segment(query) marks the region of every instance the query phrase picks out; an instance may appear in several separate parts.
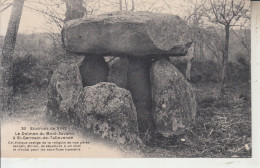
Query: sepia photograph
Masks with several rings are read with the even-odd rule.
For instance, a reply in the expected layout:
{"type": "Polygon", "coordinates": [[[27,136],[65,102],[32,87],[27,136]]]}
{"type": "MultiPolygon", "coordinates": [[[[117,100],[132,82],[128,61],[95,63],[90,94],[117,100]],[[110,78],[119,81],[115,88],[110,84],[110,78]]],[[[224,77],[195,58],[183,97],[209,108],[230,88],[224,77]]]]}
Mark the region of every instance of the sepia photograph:
{"type": "Polygon", "coordinates": [[[53,0],[0,0],[0,60],[1,158],[248,158],[252,158],[251,65],[251,12],[252,2],[247,0],[53,0]]]}

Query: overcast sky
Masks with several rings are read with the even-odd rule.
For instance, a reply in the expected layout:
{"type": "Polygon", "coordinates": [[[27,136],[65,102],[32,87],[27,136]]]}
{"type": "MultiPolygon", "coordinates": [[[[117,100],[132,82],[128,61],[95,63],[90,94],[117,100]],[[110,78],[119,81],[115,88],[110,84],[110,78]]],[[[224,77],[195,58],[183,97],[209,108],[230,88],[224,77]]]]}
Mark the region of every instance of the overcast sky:
{"type": "MultiPolygon", "coordinates": [[[[24,6],[19,29],[19,33],[23,33],[27,34],[44,32],[49,31],[49,26],[47,22],[46,23],[46,19],[42,13],[41,13],[28,8],[32,8],[45,10],[43,5],[39,4],[41,3],[45,3],[48,1],[52,1],[50,0],[26,0],[24,6]]],[[[150,6],[153,5],[154,8],[164,5],[165,10],[163,11],[165,12],[183,16],[187,11],[188,10],[183,8],[187,8],[188,4],[183,2],[183,0],[135,0],[136,4],[136,9],[138,10],[142,9],[146,9],[150,6]]],[[[0,35],[5,35],[12,7],[11,7],[4,11],[5,12],[0,13],[0,35]]],[[[116,9],[113,5],[109,6],[107,4],[103,4],[102,8],[102,12],[114,10],[116,9]]],[[[88,4],[94,7],[94,3],[99,0],[87,0],[88,4]],[[90,1],[92,1],[92,5],[91,3],[90,1]]],[[[65,6],[62,6],[58,8],[63,10],[60,11],[64,11],[65,6]]],[[[118,2],[118,0],[108,0],[111,1],[118,2]]],[[[101,0],[101,2],[108,2],[105,0],[101,0]]],[[[13,0],[9,0],[10,3],[13,0]]],[[[0,0],[1,1],[3,2],[5,0],[0,0]]],[[[61,1],[59,0],[54,0],[57,1],[61,1]]],[[[127,1],[131,2],[131,0],[127,1]]],[[[202,0],[198,0],[196,1],[200,1],[202,0]]]]}
{"type": "MultiPolygon", "coordinates": [[[[43,9],[43,6],[34,2],[46,2],[43,0],[26,0],[24,6],[19,29],[19,33],[29,33],[27,34],[34,33],[44,32],[48,31],[48,27],[44,14],[41,13],[28,8],[28,7],[39,8],[43,9]]],[[[163,11],[168,13],[170,12],[175,14],[179,14],[184,13],[180,11],[182,11],[181,4],[182,1],[178,0],[136,0],[137,2],[136,6],[140,4],[137,3],[140,3],[142,5],[146,5],[147,7],[154,4],[154,7],[159,6],[161,6],[164,1],[168,4],[169,4],[171,9],[167,9],[167,6],[164,7],[168,10],[163,11]],[[143,3],[141,2],[145,2],[145,4],[143,3]]],[[[0,13],[0,35],[5,35],[5,34],[10,16],[11,11],[12,7],[11,7],[4,11],[4,12],[0,13]]],[[[116,9],[112,7],[114,6],[102,6],[103,12],[108,11],[114,10],[116,9]]],[[[90,1],[94,1],[95,3],[95,0],[88,0],[90,1]]],[[[9,0],[10,3],[13,0],[9,0]]],[[[62,6],[63,8],[66,6],[62,6]]],[[[117,3],[118,0],[116,0],[117,3]]],[[[58,1],[60,0],[55,0],[58,1]]],[[[112,1],[114,0],[109,0],[112,1]]],[[[130,0],[128,1],[131,2],[130,0]]]]}

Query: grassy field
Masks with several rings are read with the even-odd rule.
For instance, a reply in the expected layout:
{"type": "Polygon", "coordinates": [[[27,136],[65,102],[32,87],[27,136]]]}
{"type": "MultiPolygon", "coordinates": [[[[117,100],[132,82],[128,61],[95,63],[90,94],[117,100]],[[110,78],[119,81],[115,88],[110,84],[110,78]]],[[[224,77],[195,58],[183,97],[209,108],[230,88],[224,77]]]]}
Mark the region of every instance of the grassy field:
{"type": "Polygon", "coordinates": [[[201,157],[224,158],[251,157],[251,113],[250,90],[250,83],[243,83],[236,86],[232,85],[226,86],[226,92],[223,99],[215,99],[217,85],[211,84],[205,85],[199,84],[194,87],[197,96],[198,108],[196,122],[192,124],[191,128],[187,130],[184,135],[177,137],[174,144],[171,144],[171,141],[167,142],[158,142],[151,148],[144,148],[143,152],[149,157],[201,157]]]}
{"type": "MultiPolygon", "coordinates": [[[[205,84],[200,83],[193,85],[196,95],[198,105],[196,121],[192,125],[190,129],[187,129],[183,135],[169,139],[160,140],[160,138],[156,138],[148,145],[118,146],[124,153],[134,153],[136,154],[126,156],[137,157],[189,157],[236,158],[244,158],[251,157],[252,150],[251,146],[251,109],[250,82],[246,83],[241,83],[237,84],[233,83],[227,84],[224,96],[220,99],[216,99],[217,89],[218,85],[214,83],[209,83],[205,84]]],[[[15,109],[16,113],[11,116],[13,120],[25,120],[32,123],[45,122],[49,122],[45,119],[46,103],[46,89],[42,89],[28,88],[25,92],[16,94],[15,99],[15,109]]],[[[81,128],[74,128],[75,131],[82,132],[81,128]]],[[[116,144],[107,142],[115,146],[116,144]]],[[[84,136],[90,136],[89,134],[84,136]]]]}

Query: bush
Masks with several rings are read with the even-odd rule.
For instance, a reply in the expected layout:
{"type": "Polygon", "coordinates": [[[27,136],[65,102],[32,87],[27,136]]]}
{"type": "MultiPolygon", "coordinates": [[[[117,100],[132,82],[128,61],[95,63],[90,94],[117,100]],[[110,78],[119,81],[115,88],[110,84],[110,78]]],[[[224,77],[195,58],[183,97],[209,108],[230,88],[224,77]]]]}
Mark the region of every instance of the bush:
{"type": "Polygon", "coordinates": [[[215,83],[219,82],[220,78],[220,68],[216,62],[212,61],[194,61],[192,62],[191,73],[191,82],[194,83],[198,83],[203,82],[203,83],[207,82],[211,82],[215,83]]]}
{"type": "Polygon", "coordinates": [[[240,64],[234,63],[228,63],[226,73],[226,82],[247,82],[251,79],[250,66],[250,65],[242,60],[240,64]]]}
{"type": "MultiPolygon", "coordinates": [[[[192,61],[191,74],[191,78],[190,82],[195,84],[198,83],[206,83],[210,82],[215,83],[220,82],[221,67],[215,62],[213,61],[198,61],[194,60],[192,61]]],[[[248,82],[250,79],[250,65],[247,61],[242,58],[238,58],[238,63],[230,62],[227,65],[225,82],[248,82]]],[[[181,60],[174,60],[173,64],[173,66],[174,64],[185,77],[185,73],[187,64],[185,61],[181,60]]]]}
{"type": "MultiPolygon", "coordinates": [[[[194,60],[192,61],[191,72],[191,77],[190,82],[193,83],[198,83],[213,82],[215,83],[219,81],[220,77],[219,75],[220,73],[220,69],[216,62],[212,61],[198,61],[194,60]]],[[[186,69],[187,65],[187,62],[182,60],[178,61],[179,60],[174,60],[172,63],[178,68],[181,73],[185,76],[186,69]]]]}
{"type": "Polygon", "coordinates": [[[13,64],[13,78],[14,92],[25,89],[27,85],[33,82],[33,79],[27,74],[31,71],[32,67],[36,65],[37,60],[34,58],[33,58],[31,54],[28,54],[23,57],[18,57],[14,59],[13,64]]]}
{"type": "Polygon", "coordinates": [[[19,91],[25,90],[29,86],[33,85],[39,87],[41,87],[48,83],[46,70],[45,69],[43,65],[41,64],[40,63],[38,59],[33,57],[31,54],[27,54],[26,56],[20,57],[15,58],[13,62],[13,79],[14,91],[15,93],[19,91]]]}

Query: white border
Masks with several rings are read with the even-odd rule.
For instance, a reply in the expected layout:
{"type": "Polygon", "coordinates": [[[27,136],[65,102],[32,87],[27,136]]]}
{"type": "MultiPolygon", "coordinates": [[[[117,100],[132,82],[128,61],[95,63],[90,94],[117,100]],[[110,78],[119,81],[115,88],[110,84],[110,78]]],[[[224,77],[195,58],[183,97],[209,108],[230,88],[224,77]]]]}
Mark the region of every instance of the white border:
{"type": "Polygon", "coordinates": [[[177,167],[192,168],[196,167],[203,168],[228,168],[232,167],[237,168],[254,168],[259,167],[259,160],[248,158],[250,159],[212,159],[206,158],[204,159],[187,158],[183,159],[2,159],[4,168],[30,168],[28,167],[37,168],[70,168],[74,167],[97,168],[105,168],[109,167],[118,168],[136,168],[143,167],[147,168],[154,167],[170,168],[177,167]]]}

